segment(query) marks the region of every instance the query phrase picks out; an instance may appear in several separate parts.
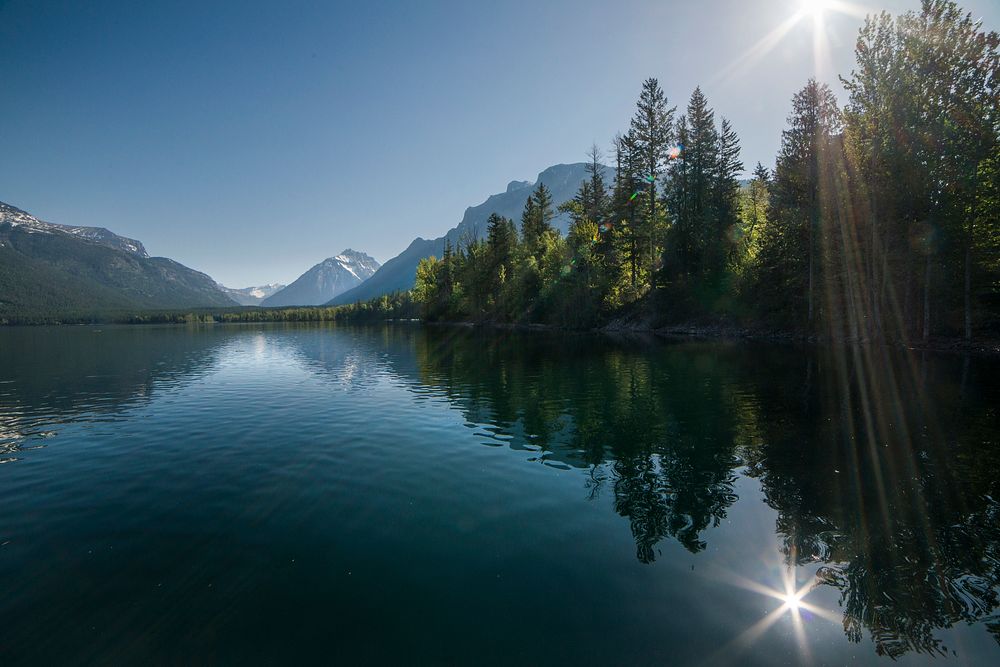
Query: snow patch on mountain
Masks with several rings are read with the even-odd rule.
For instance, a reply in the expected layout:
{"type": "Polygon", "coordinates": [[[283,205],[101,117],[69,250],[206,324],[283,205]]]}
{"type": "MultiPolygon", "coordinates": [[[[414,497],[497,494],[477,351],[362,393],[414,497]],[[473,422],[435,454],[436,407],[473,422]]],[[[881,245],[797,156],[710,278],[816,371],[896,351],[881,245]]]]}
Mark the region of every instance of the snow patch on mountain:
{"type": "Polygon", "coordinates": [[[317,305],[325,303],[336,296],[362,283],[377,271],[380,265],[375,259],[364,253],[348,248],[337,255],[326,259],[312,267],[295,281],[283,289],[265,299],[261,305],[268,306],[317,305]]]}
{"type": "Polygon", "coordinates": [[[263,300],[284,288],[285,284],[275,283],[270,284],[240,288],[229,288],[222,285],[218,284],[219,289],[226,293],[227,295],[241,305],[260,305],[263,300]]]}
{"type": "Polygon", "coordinates": [[[16,207],[0,201],[0,224],[9,224],[13,227],[21,227],[30,233],[55,233],[68,234],[136,255],[143,258],[150,258],[141,242],[115,234],[104,228],[63,225],[44,221],[16,207]]]}

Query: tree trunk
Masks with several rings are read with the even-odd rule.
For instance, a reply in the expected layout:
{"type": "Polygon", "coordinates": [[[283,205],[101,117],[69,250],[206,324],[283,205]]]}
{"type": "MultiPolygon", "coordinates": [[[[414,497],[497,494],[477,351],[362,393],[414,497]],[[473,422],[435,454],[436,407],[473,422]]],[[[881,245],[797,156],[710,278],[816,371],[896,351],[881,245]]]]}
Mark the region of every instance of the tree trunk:
{"type": "Polygon", "coordinates": [[[810,242],[808,268],[808,283],[807,304],[808,314],[807,319],[811,327],[813,320],[813,292],[814,270],[813,263],[812,242],[810,237],[810,242]]]}
{"type": "MultiPolygon", "coordinates": [[[[650,184],[650,217],[648,226],[649,236],[649,259],[650,265],[649,278],[651,291],[655,287],[654,280],[654,274],[655,260],[653,254],[653,237],[654,231],[656,187],[654,179],[650,184]]],[[[656,173],[651,173],[654,177],[656,173]]]]}
{"type": "Polygon", "coordinates": [[[930,290],[931,268],[931,257],[928,253],[926,260],[924,287],[923,322],[923,334],[922,338],[924,343],[928,343],[930,332],[930,290]]]}
{"type": "Polygon", "coordinates": [[[809,223],[808,242],[808,283],[807,306],[807,317],[810,327],[813,328],[814,308],[814,303],[813,299],[814,291],[814,243],[815,229],[817,225],[817,206],[815,193],[814,191],[809,223]]]}
{"type": "Polygon", "coordinates": [[[632,216],[632,222],[630,225],[630,257],[631,279],[631,284],[633,291],[635,291],[637,282],[637,248],[636,233],[634,227],[634,216],[632,216]]]}
{"type": "Polygon", "coordinates": [[[979,169],[977,164],[976,175],[973,182],[972,201],[969,221],[965,239],[964,268],[964,312],[965,338],[967,342],[972,340],[972,310],[971,287],[972,259],[972,249],[974,229],[977,211],[978,173],[979,169]]]}
{"type": "Polygon", "coordinates": [[[964,321],[965,337],[966,341],[971,341],[972,335],[971,287],[971,262],[972,264],[971,240],[967,238],[965,251],[964,284],[964,321]]]}
{"type": "Polygon", "coordinates": [[[871,218],[870,222],[871,234],[869,257],[870,258],[869,277],[869,331],[872,337],[876,337],[879,327],[878,302],[878,259],[877,226],[875,208],[875,198],[873,194],[871,204],[871,218]]]}
{"type": "MultiPolygon", "coordinates": [[[[876,123],[873,132],[873,140],[869,168],[869,176],[870,228],[871,226],[869,256],[870,260],[869,273],[869,333],[876,338],[879,327],[878,301],[878,278],[877,273],[878,265],[877,261],[878,255],[877,213],[878,209],[877,175],[877,147],[874,138],[878,136],[880,131],[879,118],[876,114],[876,123]]],[[[878,107],[878,99],[874,105],[878,107]]]]}
{"type": "Polygon", "coordinates": [[[912,299],[913,293],[911,275],[912,277],[912,255],[909,250],[905,258],[905,265],[903,286],[905,290],[904,295],[903,320],[901,324],[901,330],[900,334],[904,342],[908,342],[912,329],[912,299]]]}

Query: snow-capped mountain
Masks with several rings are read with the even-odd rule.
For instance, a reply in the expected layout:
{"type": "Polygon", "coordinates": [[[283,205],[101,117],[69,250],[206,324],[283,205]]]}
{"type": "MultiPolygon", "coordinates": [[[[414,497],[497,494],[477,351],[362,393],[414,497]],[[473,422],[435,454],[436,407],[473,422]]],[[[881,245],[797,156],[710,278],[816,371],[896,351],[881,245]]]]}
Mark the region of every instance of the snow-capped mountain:
{"type": "Polygon", "coordinates": [[[241,288],[229,288],[220,284],[219,288],[224,291],[227,295],[241,305],[260,305],[263,300],[267,298],[286,287],[284,284],[276,283],[271,284],[241,288]]]}
{"type": "Polygon", "coordinates": [[[347,249],[334,257],[328,258],[311,268],[287,287],[264,299],[261,305],[266,306],[316,305],[324,304],[344,292],[357,286],[366,280],[377,271],[380,265],[374,258],[362,252],[347,249]]]}
{"type": "Polygon", "coordinates": [[[0,224],[8,223],[13,227],[20,227],[30,233],[54,233],[67,234],[86,239],[105,246],[124,251],[142,258],[150,258],[141,242],[115,234],[104,228],[62,225],[43,221],[20,209],[0,201],[0,224]]]}
{"type": "Polygon", "coordinates": [[[66,315],[95,314],[103,312],[124,312],[237,305],[210,277],[167,258],[149,256],[139,241],[119,236],[103,228],[62,225],[43,221],[19,208],[0,202],[0,322],[41,321],[66,315]]]}

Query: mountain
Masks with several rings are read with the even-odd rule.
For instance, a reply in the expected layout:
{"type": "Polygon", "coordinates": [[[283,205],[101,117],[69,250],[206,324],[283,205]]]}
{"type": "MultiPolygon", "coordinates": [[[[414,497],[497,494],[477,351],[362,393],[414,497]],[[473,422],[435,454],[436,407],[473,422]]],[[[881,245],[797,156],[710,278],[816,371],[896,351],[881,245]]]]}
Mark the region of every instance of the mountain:
{"type": "Polygon", "coordinates": [[[0,319],[92,313],[110,310],[166,309],[237,305],[206,275],[166,258],[150,257],[140,242],[114,234],[103,228],[67,226],[43,221],[16,207],[0,202],[0,319]]]}
{"type": "Polygon", "coordinates": [[[52,223],[43,221],[20,209],[0,201],[0,224],[6,222],[13,226],[23,226],[27,229],[39,232],[54,232],[65,233],[112,248],[124,251],[142,258],[150,258],[141,242],[117,235],[104,228],[71,226],[52,223]]]}
{"type": "Polygon", "coordinates": [[[263,300],[267,298],[286,287],[284,284],[274,283],[261,286],[257,286],[242,288],[229,288],[221,285],[217,286],[232,299],[241,305],[245,305],[249,306],[261,304],[263,300]]]}
{"type": "Polygon", "coordinates": [[[375,259],[364,253],[346,249],[337,256],[328,258],[311,268],[291,284],[262,301],[261,306],[295,306],[320,305],[359,285],[376,273],[380,266],[375,259]]]}
{"type": "MultiPolygon", "coordinates": [[[[421,259],[433,255],[441,257],[446,239],[457,245],[467,239],[484,238],[487,220],[490,214],[495,213],[512,219],[519,224],[521,214],[527,198],[540,181],[551,190],[555,208],[574,197],[582,181],[587,178],[585,163],[555,165],[542,171],[534,182],[524,181],[511,181],[504,192],[492,195],[479,205],[467,208],[461,222],[441,237],[429,241],[418,237],[399,255],[389,260],[370,278],[360,285],[344,292],[330,301],[330,305],[338,305],[367,300],[394,291],[411,289],[414,285],[417,265],[421,259]]],[[[570,220],[568,214],[558,214],[552,223],[562,234],[567,232],[570,220]]],[[[609,185],[613,178],[613,171],[605,166],[604,178],[609,185]]]]}

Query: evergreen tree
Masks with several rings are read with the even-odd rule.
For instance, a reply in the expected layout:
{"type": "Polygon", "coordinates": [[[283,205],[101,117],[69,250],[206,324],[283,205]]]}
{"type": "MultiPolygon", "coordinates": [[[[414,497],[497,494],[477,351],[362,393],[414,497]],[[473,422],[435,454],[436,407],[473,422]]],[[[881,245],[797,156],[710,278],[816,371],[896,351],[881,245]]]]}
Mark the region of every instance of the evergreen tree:
{"type": "Polygon", "coordinates": [[[644,80],[629,134],[644,191],[643,210],[639,219],[639,233],[643,240],[647,272],[651,277],[655,260],[659,257],[660,238],[665,222],[663,211],[658,205],[657,180],[662,176],[668,157],[668,151],[673,139],[673,117],[676,109],[668,106],[667,99],[655,77],[644,80]]]}
{"type": "Polygon", "coordinates": [[[684,276],[690,271],[694,250],[694,242],[695,228],[693,223],[692,200],[690,189],[690,180],[691,163],[687,160],[684,148],[690,144],[689,130],[686,116],[681,116],[677,123],[677,132],[678,146],[682,148],[679,157],[674,161],[664,197],[671,219],[666,254],[668,258],[665,263],[669,274],[684,276]]]}
{"type": "Polygon", "coordinates": [[[514,260],[517,247],[517,232],[512,220],[494,213],[487,220],[487,239],[488,289],[494,305],[499,307],[503,290],[508,281],[513,278],[514,270],[514,260]]]}
{"type": "Polygon", "coordinates": [[[532,194],[540,226],[541,233],[552,230],[551,222],[555,215],[554,206],[550,190],[546,187],[544,183],[540,182],[532,194]]]}
{"type": "Polygon", "coordinates": [[[589,179],[589,197],[582,201],[586,215],[592,221],[600,225],[605,219],[608,212],[609,196],[603,173],[604,168],[601,162],[601,152],[597,145],[593,144],[588,154],[589,159],[586,168],[589,179]]]}
{"type": "Polygon", "coordinates": [[[744,166],[740,158],[740,150],[739,139],[727,119],[723,118],[719,135],[719,143],[717,152],[719,160],[712,189],[714,194],[714,237],[711,242],[710,260],[707,268],[711,277],[715,280],[719,279],[726,267],[727,262],[736,262],[734,253],[738,245],[740,232],[739,199],[740,186],[739,178],[743,172],[744,166]]]}
{"type": "Polygon", "coordinates": [[[810,80],[805,87],[793,97],[793,110],[788,120],[790,127],[784,131],[771,191],[770,207],[772,218],[762,239],[760,275],[762,291],[770,291],[780,300],[805,301],[806,321],[813,324],[817,262],[818,227],[821,219],[821,175],[828,172],[826,162],[834,160],[837,143],[833,137],[840,131],[840,115],[834,95],[828,86],[810,80]]]}
{"type": "MultiPolygon", "coordinates": [[[[977,235],[988,235],[988,226],[979,226],[984,183],[981,176],[1000,140],[1000,36],[995,32],[984,32],[980,24],[951,0],[923,0],[920,13],[907,15],[900,21],[907,71],[918,73],[922,84],[919,91],[927,94],[927,98],[913,98],[919,105],[917,120],[938,152],[924,151],[934,181],[947,187],[938,186],[931,213],[958,256],[945,258],[951,266],[944,267],[953,279],[948,283],[961,285],[962,333],[970,340],[973,332],[973,277],[976,261],[977,235]]],[[[925,339],[929,333],[929,323],[924,322],[925,339]]]]}
{"type": "Polygon", "coordinates": [[[544,238],[546,234],[554,231],[550,223],[555,215],[551,193],[544,183],[540,182],[534,191],[530,194],[522,215],[522,239],[529,254],[539,261],[544,253],[544,238]]]}

